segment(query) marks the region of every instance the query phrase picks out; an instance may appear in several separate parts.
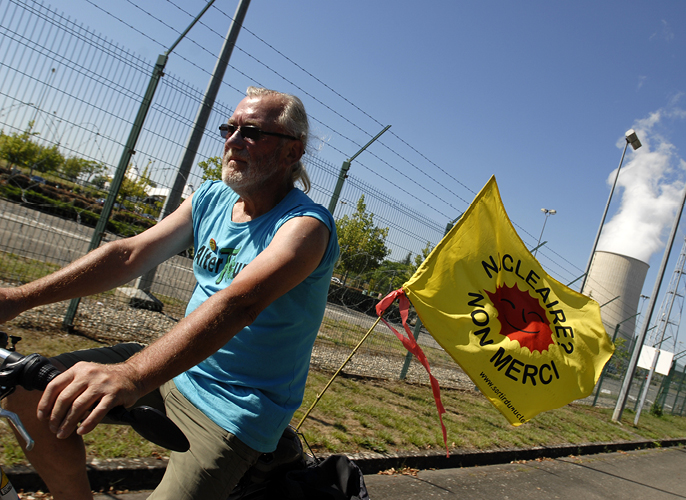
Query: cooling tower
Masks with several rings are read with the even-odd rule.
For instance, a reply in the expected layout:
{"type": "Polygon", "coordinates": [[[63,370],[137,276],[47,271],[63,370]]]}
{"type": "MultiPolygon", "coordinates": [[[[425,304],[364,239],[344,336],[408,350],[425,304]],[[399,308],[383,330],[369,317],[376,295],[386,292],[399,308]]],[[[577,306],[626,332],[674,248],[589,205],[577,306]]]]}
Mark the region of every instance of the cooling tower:
{"type": "Polygon", "coordinates": [[[649,266],[648,264],[634,258],[610,252],[596,251],[594,255],[589,274],[584,287],[583,294],[591,297],[601,305],[601,317],[608,335],[612,337],[618,324],[620,324],[618,338],[624,338],[630,340],[634,334],[640,297],[649,266]]]}

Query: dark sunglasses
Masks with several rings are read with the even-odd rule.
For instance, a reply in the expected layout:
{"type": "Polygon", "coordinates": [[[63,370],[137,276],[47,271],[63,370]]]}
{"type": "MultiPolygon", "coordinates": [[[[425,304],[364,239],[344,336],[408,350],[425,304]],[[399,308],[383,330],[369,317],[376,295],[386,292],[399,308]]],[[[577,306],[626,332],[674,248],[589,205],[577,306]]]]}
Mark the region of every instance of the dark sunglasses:
{"type": "Polygon", "coordinates": [[[260,140],[263,135],[275,136],[289,139],[300,140],[297,138],[290,135],[273,132],[264,131],[257,127],[253,126],[237,126],[229,124],[221,124],[219,127],[221,137],[225,139],[232,136],[237,130],[243,139],[248,139],[256,142],[260,140]]]}

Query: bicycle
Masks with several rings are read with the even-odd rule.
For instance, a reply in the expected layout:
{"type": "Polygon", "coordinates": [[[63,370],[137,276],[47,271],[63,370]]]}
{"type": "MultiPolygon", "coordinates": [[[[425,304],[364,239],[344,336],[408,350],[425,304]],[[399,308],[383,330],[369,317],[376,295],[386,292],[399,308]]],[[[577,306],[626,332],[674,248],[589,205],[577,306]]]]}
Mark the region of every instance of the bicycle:
{"type": "MultiPolygon", "coordinates": [[[[16,345],[22,337],[10,336],[0,331],[0,401],[8,396],[19,386],[27,390],[44,390],[50,381],[60,374],[60,370],[51,364],[47,358],[36,353],[25,356],[16,352],[16,345]]],[[[163,412],[147,406],[141,406],[128,409],[118,406],[109,411],[108,416],[112,422],[128,425],[144,438],[160,446],[173,451],[186,452],[190,446],[186,436],[163,412]]],[[[0,407],[0,417],[8,419],[26,443],[26,449],[30,451],[33,447],[34,442],[15,413],[0,407]]],[[[0,500],[18,500],[18,494],[0,466],[0,500]]]]}
{"type": "MultiPolygon", "coordinates": [[[[369,500],[361,471],[354,463],[342,455],[334,455],[322,461],[316,458],[310,449],[311,456],[304,452],[301,434],[288,426],[273,453],[264,453],[226,500],[264,500],[273,498],[369,500]]],[[[60,374],[60,370],[53,366],[48,359],[39,354],[22,355],[16,352],[16,345],[22,338],[0,333],[0,401],[8,396],[20,385],[27,390],[44,390],[52,379],[60,374]]],[[[190,448],[188,440],[175,424],[162,412],[151,407],[143,406],[126,409],[120,406],[109,411],[108,416],[111,422],[129,425],[144,438],[171,451],[184,452],[190,448]]],[[[34,443],[15,413],[0,408],[0,416],[8,419],[26,443],[26,449],[31,450],[34,443]]],[[[19,500],[16,491],[0,466],[0,500],[19,500]]]]}

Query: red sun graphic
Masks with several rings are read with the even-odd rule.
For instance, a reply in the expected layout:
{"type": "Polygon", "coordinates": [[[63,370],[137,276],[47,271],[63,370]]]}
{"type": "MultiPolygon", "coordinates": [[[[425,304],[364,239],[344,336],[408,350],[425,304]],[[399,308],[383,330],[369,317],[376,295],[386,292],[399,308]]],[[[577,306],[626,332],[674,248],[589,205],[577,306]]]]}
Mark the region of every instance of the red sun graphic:
{"type": "Polygon", "coordinates": [[[553,344],[550,323],[539,301],[527,293],[520,290],[515,286],[511,288],[506,285],[497,288],[496,293],[486,292],[498,312],[498,318],[501,324],[500,334],[506,336],[510,339],[518,341],[522,348],[527,348],[531,352],[536,351],[540,352],[548,350],[549,345],[553,344]]]}

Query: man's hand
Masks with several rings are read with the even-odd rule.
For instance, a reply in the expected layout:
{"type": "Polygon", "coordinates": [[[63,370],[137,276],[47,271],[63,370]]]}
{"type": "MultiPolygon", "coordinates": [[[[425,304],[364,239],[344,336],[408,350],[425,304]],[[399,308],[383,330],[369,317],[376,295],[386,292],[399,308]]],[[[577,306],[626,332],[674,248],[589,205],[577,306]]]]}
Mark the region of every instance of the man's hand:
{"type": "Polygon", "coordinates": [[[48,421],[50,430],[60,439],[67,438],[75,429],[78,435],[88,434],[102,420],[111,408],[121,405],[127,407],[131,406],[143,395],[133,380],[132,371],[126,364],[105,365],[96,363],[80,362],[54,379],[45,390],[37,408],[38,420],[48,421]]]}

